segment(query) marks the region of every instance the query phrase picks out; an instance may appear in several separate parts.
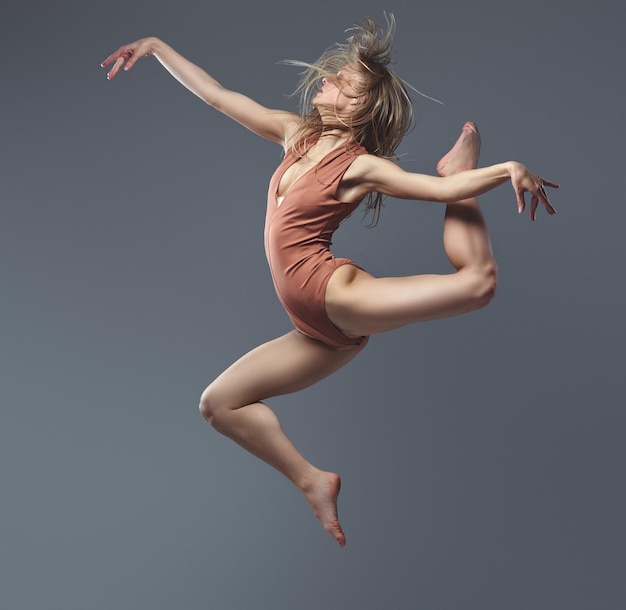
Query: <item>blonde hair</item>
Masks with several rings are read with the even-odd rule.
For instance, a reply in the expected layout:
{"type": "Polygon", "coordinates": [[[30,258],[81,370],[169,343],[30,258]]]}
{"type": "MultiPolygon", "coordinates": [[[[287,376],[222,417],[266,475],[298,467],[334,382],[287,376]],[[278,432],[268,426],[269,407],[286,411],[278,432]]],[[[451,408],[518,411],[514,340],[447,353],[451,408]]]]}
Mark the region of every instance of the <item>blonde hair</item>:
{"type": "MultiPolygon", "coordinates": [[[[300,95],[300,101],[302,122],[292,143],[292,151],[302,156],[325,129],[346,129],[352,132],[352,140],[366,149],[367,153],[386,158],[392,158],[404,135],[413,127],[414,117],[412,102],[403,81],[388,66],[392,60],[392,43],[395,30],[395,20],[393,15],[385,15],[386,24],[384,28],[367,17],[362,25],[357,25],[347,31],[352,32],[346,44],[337,44],[330,48],[314,63],[295,61],[284,62],[306,68],[293,95],[300,95]],[[359,72],[359,80],[350,84],[355,88],[359,102],[349,116],[340,116],[336,113],[337,124],[323,123],[319,112],[311,102],[319,89],[321,79],[325,78],[337,82],[337,74],[347,66],[359,72]]],[[[383,197],[381,193],[373,192],[368,194],[365,201],[368,210],[374,210],[373,224],[377,222],[383,197]]]]}

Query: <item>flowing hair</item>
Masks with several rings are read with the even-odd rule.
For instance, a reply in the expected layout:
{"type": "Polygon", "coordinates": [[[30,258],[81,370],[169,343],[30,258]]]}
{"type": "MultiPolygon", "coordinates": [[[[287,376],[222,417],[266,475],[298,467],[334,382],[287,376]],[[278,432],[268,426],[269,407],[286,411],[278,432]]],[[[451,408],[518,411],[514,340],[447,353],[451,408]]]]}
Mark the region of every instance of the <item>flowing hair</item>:
{"type": "MultiPolygon", "coordinates": [[[[291,145],[293,151],[301,157],[325,130],[336,129],[349,130],[355,143],[364,147],[369,154],[391,159],[405,134],[414,126],[414,116],[412,102],[403,81],[388,66],[392,60],[392,46],[395,24],[394,15],[385,15],[385,27],[381,26],[368,17],[362,25],[356,25],[347,31],[352,33],[345,44],[339,43],[328,49],[318,60],[311,64],[299,61],[288,61],[284,63],[305,68],[294,94],[300,96],[300,111],[302,122],[297,131],[291,145]],[[349,116],[340,116],[335,112],[336,123],[323,123],[319,112],[312,103],[314,97],[319,90],[321,78],[325,78],[341,85],[337,78],[338,73],[347,66],[358,72],[359,80],[352,84],[360,101],[349,116]]],[[[367,210],[375,213],[371,224],[376,224],[382,204],[383,194],[371,191],[365,199],[367,210]]]]}

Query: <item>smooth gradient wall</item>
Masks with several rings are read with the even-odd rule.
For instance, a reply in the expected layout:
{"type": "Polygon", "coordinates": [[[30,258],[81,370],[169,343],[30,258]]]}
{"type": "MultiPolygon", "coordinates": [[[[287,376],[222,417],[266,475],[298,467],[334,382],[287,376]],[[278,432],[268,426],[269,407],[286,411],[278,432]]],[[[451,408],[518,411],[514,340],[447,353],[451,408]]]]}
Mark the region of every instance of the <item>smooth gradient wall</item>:
{"type": "MultiPolygon", "coordinates": [[[[0,154],[0,607],[10,610],[346,610],[417,609],[434,610],[622,610],[626,594],[624,394],[624,109],[625,5],[614,0],[572,1],[451,0],[204,2],[203,1],[3,2],[0,14],[2,60],[0,154]],[[512,189],[507,184],[481,198],[500,268],[499,294],[487,309],[374,337],[364,352],[345,369],[305,392],[270,401],[294,442],[312,462],[343,476],[340,515],[349,544],[341,551],[322,530],[305,502],[284,478],[208,427],[197,412],[200,393],[213,378],[244,352],[291,329],[274,294],[262,247],[266,188],[282,152],[206,106],[174,81],[152,57],[109,83],[99,63],[120,45],[146,35],[158,35],[221,81],[269,106],[293,109],[297,69],[278,64],[283,59],[312,60],[366,15],[382,20],[384,10],[397,18],[396,69],[407,82],[446,105],[413,96],[420,120],[399,151],[403,168],[430,174],[467,119],[477,121],[483,137],[482,164],[517,159],[563,187],[551,195],[558,216],[518,217],[512,189]]],[[[389,200],[375,230],[356,212],[336,236],[335,249],[378,276],[451,272],[441,245],[443,205],[389,200]]]]}

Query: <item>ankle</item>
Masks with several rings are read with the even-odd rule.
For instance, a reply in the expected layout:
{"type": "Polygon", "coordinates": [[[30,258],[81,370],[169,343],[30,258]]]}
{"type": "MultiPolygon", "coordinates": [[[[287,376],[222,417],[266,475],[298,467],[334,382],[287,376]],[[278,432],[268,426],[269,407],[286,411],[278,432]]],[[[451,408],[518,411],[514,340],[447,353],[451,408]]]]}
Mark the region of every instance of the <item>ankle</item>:
{"type": "Polygon", "coordinates": [[[311,491],[322,474],[322,471],[314,467],[312,467],[306,470],[308,471],[302,473],[293,481],[297,488],[304,494],[311,491]]]}

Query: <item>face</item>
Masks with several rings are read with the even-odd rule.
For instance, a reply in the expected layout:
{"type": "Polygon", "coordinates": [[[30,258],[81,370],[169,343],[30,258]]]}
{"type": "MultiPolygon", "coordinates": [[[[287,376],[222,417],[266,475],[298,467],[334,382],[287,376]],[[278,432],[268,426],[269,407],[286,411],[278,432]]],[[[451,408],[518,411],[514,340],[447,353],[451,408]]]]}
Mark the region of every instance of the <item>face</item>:
{"type": "Polygon", "coordinates": [[[333,78],[323,78],[321,88],[315,96],[313,100],[314,105],[320,110],[325,107],[331,107],[334,112],[345,111],[349,111],[359,104],[362,98],[364,85],[363,78],[357,69],[350,66],[346,66],[333,78]]]}

